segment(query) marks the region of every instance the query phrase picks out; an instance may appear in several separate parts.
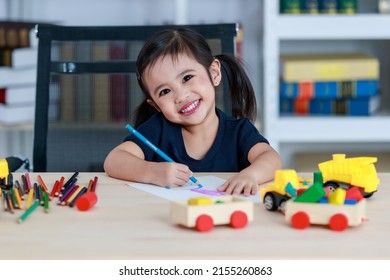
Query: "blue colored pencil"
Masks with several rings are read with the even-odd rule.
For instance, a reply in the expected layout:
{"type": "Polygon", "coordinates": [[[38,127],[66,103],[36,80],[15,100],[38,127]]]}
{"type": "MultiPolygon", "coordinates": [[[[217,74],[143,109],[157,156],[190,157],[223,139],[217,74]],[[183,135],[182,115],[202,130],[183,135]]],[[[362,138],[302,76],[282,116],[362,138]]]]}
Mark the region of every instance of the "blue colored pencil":
{"type": "MultiPolygon", "coordinates": [[[[144,143],[164,159],[169,162],[175,162],[171,158],[156,146],[147,139],[134,128],[131,125],[127,124],[126,127],[129,131],[144,143]]],[[[199,183],[196,183],[199,181],[193,176],[191,176],[190,179],[191,181],[199,186],[199,188],[200,188],[204,187],[199,183]]]]}

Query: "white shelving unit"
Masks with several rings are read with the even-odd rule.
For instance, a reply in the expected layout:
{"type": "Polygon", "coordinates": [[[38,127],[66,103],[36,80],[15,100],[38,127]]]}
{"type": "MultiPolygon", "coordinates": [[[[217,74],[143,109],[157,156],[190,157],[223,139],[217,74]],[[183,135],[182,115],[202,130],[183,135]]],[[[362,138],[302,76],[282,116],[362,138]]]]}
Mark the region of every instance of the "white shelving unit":
{"type": "MultiPolygon", "coordinates": [[[[263,132],[276,150],[280,151],[285,167],[293,167],[291,160],[293,153],[288,147],[292,146],[299,147],[300,152],[310,149],[320,149],[328,145],[328,150],[333,151],[329,146],[338,147],[352,147],[361,151],[368,151],[377,147],[390,149],[390,122],[389,105],[387,101],[390,94],[389,79],[390,28],[390,15],[384,15],[371,13],[351,15],[291,15],[279,14],[279,1],[273,0],[264,0],[264,30],[263,39],[264,57],[263,80],[264,84],[263,101],[263,132]],[[355,50],[360,48],[364,50],[369,49],[370,44],[375,46],[382,45],[383,50],[379,55],[387,61],[380,60],[381,68],[382,112],[377,115],[366,117],[328,116],[321,117],[305,116],[279,116],[279,58],[280,54],[289,50],[289,43],[292,49],[297,50],[299,45],[305,48],[301,52],[313,52],[324,46],[333,47],[333,51],[338,48],[345,50],[348,43],[353,45],[348,47],[355,50]]],[[[369,50],[374,53],[378,49],[369,50]]]]}

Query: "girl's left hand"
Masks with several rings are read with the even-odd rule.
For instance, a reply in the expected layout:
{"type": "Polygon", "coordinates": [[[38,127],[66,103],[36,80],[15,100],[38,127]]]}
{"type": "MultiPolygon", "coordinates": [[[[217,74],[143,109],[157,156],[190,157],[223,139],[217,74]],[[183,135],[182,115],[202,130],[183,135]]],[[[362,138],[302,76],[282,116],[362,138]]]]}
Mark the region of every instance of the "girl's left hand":
{"type": "Polygon", "coordinates": [[[237,195],[242,194],[245,196],[254,195],[256,194],[258,189],[258,185],[255,179],[251,176],[239,173],[227,180],[224,184],[220,186],[217,190],[221,192],[225,192],[226,194],[237,195]]]}

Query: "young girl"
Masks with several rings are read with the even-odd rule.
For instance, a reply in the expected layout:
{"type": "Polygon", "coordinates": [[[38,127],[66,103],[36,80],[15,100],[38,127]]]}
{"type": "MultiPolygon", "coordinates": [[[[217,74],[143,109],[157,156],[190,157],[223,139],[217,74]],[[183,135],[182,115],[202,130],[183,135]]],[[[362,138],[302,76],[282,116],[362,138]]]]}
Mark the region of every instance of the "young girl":
{"type": "Polygon", "coordinates": [[[204,38],[194,30],[186,28],[178,28],[161,31],[150,38],[140,52],[137,61],[138,79],[141,87],[146,96],[145,100],[138,109],[135,122],[138,131],[175,161],[175,163],[167,162],[134,136],[130,135],[107,155],[104,165],[105,171],[110,176],[124,180],[155,184],[161,186],[179,187],[188,182],[193,172],[238,172],[217,189],[229,194],[256,194],[258,185],[273,179],[274,171],[281,167],[280,157],[250,121],[255,119],[256,101],[252,86],[238,59],[225,55],[213,56],[209,46],[204,38]],[[234,118],[216,108],[216,88],[222,81],[222,68],[225,72],[228,80],[234,118]]]}

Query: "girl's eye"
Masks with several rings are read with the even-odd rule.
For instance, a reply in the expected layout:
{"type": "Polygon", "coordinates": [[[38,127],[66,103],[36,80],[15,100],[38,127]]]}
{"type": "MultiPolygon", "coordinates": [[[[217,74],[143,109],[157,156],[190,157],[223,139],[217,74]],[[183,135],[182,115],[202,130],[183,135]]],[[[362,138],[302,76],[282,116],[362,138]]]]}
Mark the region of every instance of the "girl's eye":
{"type": "Polygon", "coordinates": [[[194,75],[186,75],[185,77],[184,75],[183,82],[187,82],[194,77],[192,76],[194,75]]]}
{"type": "Polygon", "coordinates": [[[160,91],[159,96],[163,96],[169,93],[171,91],[168,89],[164,89],[160,91]]]}

